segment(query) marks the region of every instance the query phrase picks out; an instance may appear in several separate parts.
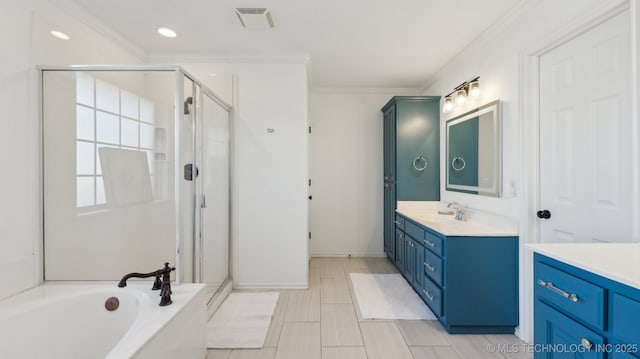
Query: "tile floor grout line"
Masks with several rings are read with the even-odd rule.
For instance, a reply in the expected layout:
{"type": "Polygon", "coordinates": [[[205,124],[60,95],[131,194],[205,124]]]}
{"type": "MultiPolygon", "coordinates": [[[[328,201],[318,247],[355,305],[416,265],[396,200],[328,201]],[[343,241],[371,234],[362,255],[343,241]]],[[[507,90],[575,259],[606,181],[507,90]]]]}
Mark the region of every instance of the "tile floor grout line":
{"type": "Polygon", "coordinates": [[[358,317],[359,313],[359,308],[356,308],[356,302],[355,297],[351,292],[353,288],[352,287],[351,278],[348,274],[347,277],[347,283],[350,295],[351,297],[352,295],[352,305],[356,316],[356,320],[358,327],[358,328],[363,345],[365,353],[366,358],[368,359],[369,357],[369,353],[368,353],[366,344],[362,333],[361,322],[358,317]]]}

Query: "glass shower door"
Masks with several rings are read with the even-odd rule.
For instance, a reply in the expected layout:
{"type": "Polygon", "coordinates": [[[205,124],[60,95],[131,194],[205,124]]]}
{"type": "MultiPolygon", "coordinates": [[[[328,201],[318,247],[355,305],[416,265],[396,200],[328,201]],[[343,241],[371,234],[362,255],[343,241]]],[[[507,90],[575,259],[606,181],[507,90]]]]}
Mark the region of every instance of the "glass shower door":
{"type": "Polygon", "coordinates": [[[199,97],[200,101],[201,116],[196,122],[196,135],[197,149],[196,154],[201,172],[198,181],[199,219],[199,230],[197,248],[197,260],[199,264],[196,269],[198,282],[205,283],[211,294],[215,293],[229,276],[229,160],[229,112],[210,95],[203,91],[199,97]]]}

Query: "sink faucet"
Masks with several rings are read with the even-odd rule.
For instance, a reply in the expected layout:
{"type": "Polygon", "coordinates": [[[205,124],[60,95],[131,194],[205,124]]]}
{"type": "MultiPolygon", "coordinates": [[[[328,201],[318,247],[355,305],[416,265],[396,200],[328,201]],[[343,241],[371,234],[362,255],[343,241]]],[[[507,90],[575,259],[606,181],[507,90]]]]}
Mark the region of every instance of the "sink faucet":
{"type": "Polygon", "coordinates": [[[456,202],[452,202],[448,204],[447,208],[449,209],[453,209],[455,212],[454,218],[457,220],[462,221],[466,221],[466,211],[465,207],[456,202]]]}
{"type": "Polygon", "coordinates": [[[162,269],[147,273],[135,273],[135,272],[126,274],[119,282],[118,287],[122,288],[127,286],[126,281],[130,278],[143,278],[156,277],[153,285],[152,290],[160,290],[161,300],[159,306],[165,306],[173,303],[170,296],[172,293],[170,285],[170,272],[175,270],[175,267],[169,267],[169,263],[167,262],[162,269]],[[162,275],[162,281],[159,279],[162,275]]]}

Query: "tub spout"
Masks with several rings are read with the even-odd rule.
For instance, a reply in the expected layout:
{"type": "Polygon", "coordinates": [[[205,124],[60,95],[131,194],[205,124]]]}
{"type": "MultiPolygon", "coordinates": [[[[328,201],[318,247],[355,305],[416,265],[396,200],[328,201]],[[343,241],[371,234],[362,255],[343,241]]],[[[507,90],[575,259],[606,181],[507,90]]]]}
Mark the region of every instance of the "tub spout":
{"type": "Polygon", "coordinates": [[[122,277],[122,278],[118,284],[118,287],[122,288],[127,286],[127,280],[130,278],[143,278],[156,277],[152,290],[157,290],[161,288],[160,276],[162,275],[162,270],[163,269],[148,273],[140,273],[132,272],[134,273],[129,273],[122,277]]]}
{"type": "Polygon", "coordinates": [[[130,278],[144,278],[155,277],[154,283],[152,289],[153,290],[160,290],[161,300],[160,306],[165,306],[171,304],[172,302],[170,295],[171,295],[170,279],[170,272],[175,270],[175,267],[169,267],[168,261],[163,268],[152,272],[146,273],[129,273],[122,277],[122,278],[118,284],[118,287],[127,287],[127,280],[130,278]],[[160,277],[162,276],[162,282],[160,277]]]}

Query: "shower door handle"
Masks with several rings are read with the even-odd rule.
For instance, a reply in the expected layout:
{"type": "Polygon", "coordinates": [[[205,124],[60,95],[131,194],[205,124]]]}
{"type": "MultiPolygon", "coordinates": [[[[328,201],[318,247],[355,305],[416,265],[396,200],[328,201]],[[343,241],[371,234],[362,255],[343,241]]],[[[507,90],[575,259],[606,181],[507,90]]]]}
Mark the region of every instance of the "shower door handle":
{"type": "Polygon", "coordinates": [[[206,195],[204,194],[202,194],[201,201],[201,208],[207,208],[206,199],[206,195]]]}
{"type": "Polygon", "coordinates": [[[190,163],[185,165],[184,166],[184,179],[188,181],[191,181],[200,174],[199,173],[198,167],[194,166],[194,165],[190,163]]]}

